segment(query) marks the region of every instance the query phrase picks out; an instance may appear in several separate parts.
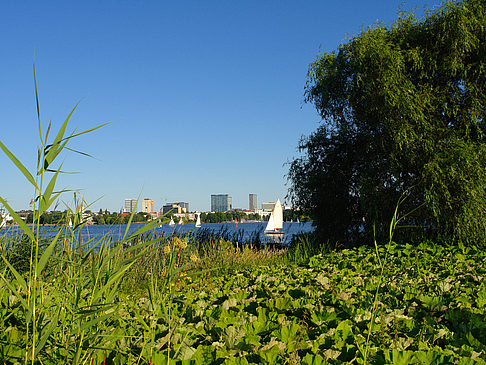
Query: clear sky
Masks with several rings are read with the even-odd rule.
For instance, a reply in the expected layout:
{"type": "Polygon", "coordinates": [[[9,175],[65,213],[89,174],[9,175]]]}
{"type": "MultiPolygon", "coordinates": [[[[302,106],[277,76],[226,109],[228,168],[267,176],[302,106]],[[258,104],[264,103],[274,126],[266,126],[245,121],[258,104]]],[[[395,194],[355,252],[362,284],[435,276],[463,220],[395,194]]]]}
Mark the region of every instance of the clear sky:
{"type": "MultiPolygon", "coordinates": [[[[66,169],[80,174],[62,176],[57,186],[80,191],[92,205],[92,210],[120,211],[124,198],[151,197],[159,210],[165,202],[188,201],[192,210],[210,210],[210,194],[225,193],[233,197],[233,207],[248,209],[248,193],[258,194],[258,202],[285,199],[287,162],[296,157],[299,138],[316,130],[320,120],[312,105],[303,105],[304,85],[308,66],[315,58],[318,50],[331,51],[364,28],[377,22],[388,23],[396,19],[399,7],[405,10],[437,6],[439,0],[320,0],[170,1],[120,0],[48,1],[4,0],[0,5],[0,139],[30,170],[35,168],[38,139],[32,66],[35,58],[42,119],[45,127],[51,119],[56,130],[77,102],[81,102],[71,121],[70,128],[86,129],[105,122],[113,122],[102,129],[73,141],[72,147],[93,155],[94,159],[69,154],[64,157],[66,169]]],[[[28,209],[34,191],[3,152],[0,156],[0,196],[7,199],[15,210],[28,209]]],[[[66,194],[62,200],[69,203],[73,194],[66,194]]]]}

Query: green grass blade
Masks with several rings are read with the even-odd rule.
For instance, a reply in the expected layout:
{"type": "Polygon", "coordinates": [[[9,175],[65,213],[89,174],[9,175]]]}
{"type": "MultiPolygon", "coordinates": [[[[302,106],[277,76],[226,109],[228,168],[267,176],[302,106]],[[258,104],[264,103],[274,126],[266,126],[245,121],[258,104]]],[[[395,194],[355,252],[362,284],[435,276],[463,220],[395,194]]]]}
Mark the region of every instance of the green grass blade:
{"type": "Polygon", "coordinates": [[[106,122],[108,123],[105,123],[95,127],[89,129],[75,134],[73,134],[68,138],[73,138],[81,135],[84,134],[91,132],[105,126],[109,124],[111,124],[111,122],[106,122]]]}
{"type": "Polygon", "coordinates": [[[31,239],[32,241],[36,240],[33,232],[32,231],[27,225],[22,218],[20,218],[17,214],[8,204],[4,199],[0,197],[0,201],[6,209],[7,209],[14,220],[31,239]]]}
{"type": "Polygon", "coordinates": [[[27,323],[30,319],[30,311],[29,313],[30,308],[29,306],[23,297],[23,296],[18,293],[16,289],[12,284],[10,280],[7,280],[1,272],[0,271],[0,276],[10,290],[20,302],[26,311],[28,312],[26,317],[27,321],[27,323]]]}
{"type": "Polygon", "coordinates": [[[50,200],[48,204],[48,206],[51,206],[53,202],[57,200],[59,196],[63,193],[70,191],[71,190],[63,190],[61,191],[56,193],[50,200]]]}
{"type": "Polygon", "coordinates": [[[72,149],[68,147],[64,147],[68,150],[75,153],[88,157],[96,159],[95,157],[87,153],[73,149],[72,149]]]}
{"type": "MultiPolygon", "coordinates": [[[[52,163],[57,156],[65,147],[69,140],[76,137],[89,132],[93,131],[102,127],[110,123],[106,123],[99,126],[77,133],[73,133],[69,136],[65,138],[61,138],[59,141],[57,136],[56,140],[45,148],[46,152],[47,152],[46,157],[44,164],[44,170],[47,170],[48,166],[52,163]]],[[[66,119],[65,123],[67,123],[79,103],[76,106],[66,119]]],[[[73,150],[75,152],[86,155],[92,157],[90,155],[83,153],[79,151],[73,150]]]]}
{"type": "Polygon", "coordinates": [[[51,199],[50,199],[54,189],[61,167],[62,169],[62,164],[60,167],[53,176],[47,186],[43,194],[42,193],[42,198],[39,203],[39,212],[38,214],[40,215],[46,211],[50,206],[51,199]]]}
{"type": "Polygon", "coordinates": [[[65,147],[68,141],[69,140],[65,140],[62,144],[50,145],[45,148],[45,151],[47,151],[46,155],[44,160],[42,169],[38,172],[38,176],[39,175],[44,171],[48,171],[48,168],[59,154],[65,147]]]}
{"type": "Polygon", "coordinates": [[[112,316],[112,313],[110,313],[99,317],[97,317],[93,319],[88,322],[81,325],[80,327],[80,331],[86,331],[98,323],[107,319],[111,316],[112,316]]]}
{"type": "MultiPolygon", "coordinates": [[[[126,226],[124,234],[121,241],[124,242],[126,241],[126,237],[130,226],[131,226],[131,223],[135,214],[135,212],[132,212],[130,216],[129,220],[126,226]]],[[[138,204],[138,199],[137,202],[138,204]]]]}
{"type": "Polygon", "coordinates": [[[60,228],[57,234],[49,245],[43,253],[38,263],[37,270],[37,276],[41,276],[40,275],[42,271],[45,267],[51,255],[62,232],[62,228],[61,230],[60,228]]]}
{"type": "Polygon", "coordinates": [[[36,106],[38,121],[38,130],[40,135],[40,139],[43,146],[45,145],[42,134],[41,122],[40,111],[39,101],[38,94],[38,90],[36,77],[35,64],[33,66],[34,78],[35,90],[36,106]]]}
{"type": "Polygon", "coordinates": [[[134,264],[134,260],[121,268],[111,276],[101,289],[100,289],[95,293],[94,298],[96,300],[102,296],[104,292],[106,292],[109,287],[116,282],[116,280],[120,279],[125,272],[134,264]]]}
{"type": "MultiPolygon", "coordinates": [[[[41,336],[39,341],[36,345],[35,351],[34,354],[34,358],[36,358],[41,350],[43,349],[47,341],[51,335],[53,331],[57,328],[58,324],[59,313],[58,315],[57,313],[51,321],[50,320],[49,326],[45,332],[41,336]]],[[[32,350],[28,351],[31,352],[32,350]]]]}
{"type": "Polygon", "coordinates": [[[15,155],[9,151],[7,147],[0,141],[0,147],[4,152],[29,181],[36,189],[37,185],[34,178],[21,162],[17,159],[15,155]]]}
{"type": "Polygon", "coordinates": [[[135,237],[148,231],[156,228],[165,221],[169,221],[167,220],[169,219],[164,216],[156,219],[146,224],[134,233],[130,235],[127,239],[128,240],[135,238],[135,237]]]}
{"type": "Polygon", "coordinates": [[[22,289],[26,292],[28,291],[28,289],[26,281],[24,279],[18,272],[3,255],[1,256],[3,260],[20,285],[22,289]]]}

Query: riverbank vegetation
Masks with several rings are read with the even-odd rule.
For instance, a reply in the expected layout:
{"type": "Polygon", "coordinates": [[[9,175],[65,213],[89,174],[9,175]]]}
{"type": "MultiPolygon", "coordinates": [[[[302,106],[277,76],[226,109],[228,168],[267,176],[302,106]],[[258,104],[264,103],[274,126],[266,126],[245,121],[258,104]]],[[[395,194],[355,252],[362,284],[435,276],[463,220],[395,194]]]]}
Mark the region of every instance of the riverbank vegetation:
{"type": "MultiPolygon", "coordinates": [[[[284,363],[321,364],[358,363],[393,364],[484,363],[486,328],[484,317],[486,306],[486,253],[478,249],[461,246],[441,246],[426,242],[417,246],[392,244],[386,245],[307,254],[303,241],[285,250],[254,249],[249,246],[237,247],[226,241],[213,242],[212,246],[198,248],[189,242],[175,238],[171,240],[143,241],[136,244],[115,245],[102,240],[97,252],[87,248],[76,250],[54,250],[37,277],[36,284],[41,293],[29,302],[28,264],[14,271],[5,260],[1,267],[3,280],[0,286],[0,362],[23,363],[34,358],[36,363],[132,363],[155,364],[176,363],[209,364],[226,363],[284,363]]],[[[44,253],[38,262],[44,263],[44,253]]]]}
{"type": "MultiPolygon", "coordinates": [[[[302,142],[301,149],[308,154],[290,164],[291,193],[302,214],[309,214],[316,224],[316,234],[297,236],[288,247],[231,240],[202,231],[200,235],[164,237],[153,233],[153,228],[168,221],[165,216],[151,221],[114,243],[108,236],[82,243],[76,231],[86,223],[83,214],[84,201],[76,193],[63,216],[63,229],[46,236],[40,228],[41,218],[66,191],[55,187],[64,170],[61,159],[72,139],[96,129],[67,133],[68,125],[75,108],[57,130],[43,128],[37,99],[40,144],[36,169],[31,173],[1,141],[0,147],[34,188],[32,225],[27,225],[1,196],[0,201],[16,222],[19,234],[0,236],[0,362],[11,364],[343,364],[486,364],[486,290],[484,142],[485,5],[475,0],[447,4],[420,21],[409,15],[402,16],[396,25],[372,27],[342,46],[336,54],[325,54],[311,65],[307,95],[328,123],[302,142]]],[[[128,217],[128,226],[133,222],[134,214],[128,217]]]]}

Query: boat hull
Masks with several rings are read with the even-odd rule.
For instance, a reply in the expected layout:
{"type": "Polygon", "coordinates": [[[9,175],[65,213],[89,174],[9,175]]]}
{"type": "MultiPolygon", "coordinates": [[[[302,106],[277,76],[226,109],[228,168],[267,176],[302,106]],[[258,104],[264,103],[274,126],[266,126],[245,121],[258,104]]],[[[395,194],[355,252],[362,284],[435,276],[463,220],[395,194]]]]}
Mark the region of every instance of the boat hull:
{"type": "Polygon", "coordinates": [[[282,235],[285,233],[281,231],[265,231],[264,234],[269,235],[282,235]]]}

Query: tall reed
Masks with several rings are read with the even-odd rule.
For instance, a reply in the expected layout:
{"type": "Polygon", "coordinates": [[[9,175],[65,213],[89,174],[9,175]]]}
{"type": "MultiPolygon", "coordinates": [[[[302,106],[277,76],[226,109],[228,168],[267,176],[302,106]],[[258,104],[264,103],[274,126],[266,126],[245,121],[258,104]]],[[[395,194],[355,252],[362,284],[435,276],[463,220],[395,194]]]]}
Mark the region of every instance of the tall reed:
{"type": "MultiPolygon", "coordinates": [[[[49,123],[44,135],[41,120],[36,75],[34,66],[34,78],[40,145],[38,149],[36,169],[32,174],[0,140],[0,147],[34,189],[33,204],[33,224],[30,228],[12,208],[4,198],[0,196],[0,202],[5,207],[19,227],[20,239],[28,258],[22,271],[11,255],[12,242],[2,243],[1,258],[5,268],[0,271],[0,276],[3,283],[1,290],[7,300],[8,315],[24,322],[19,324],[20,336],[9,337],[12,343],[2,354],[10,362],[32,363],[55,357],[66,363],[78,364],[99,358],[101,349],[113,339],[110,327],[116,312],[118,288],[125,274],[142,255],[146,254],[153,240],[137,246],[137,254],[129,255],[136,247],[124,248],[127,242],[159,225],[161,220],[156,220],[144,226],[132,235],[127,235],[133,214],[121,242],[115,244],[106,236],[97,241],[82,244],[77,233],[86,224],[81,211],[86,202],[75,194],[73,204],[67,209],[66,222],[67,229],[58,229],[53,236],[46,237],[41,228],[40,218],[67,190],[56,190],[57,179],[64,173],[63,163],[58,161],[63,152],[70,151],[86,155],[67,146],[73,139],[102,127],[108,123],[80,132],[67,133],[69,121],[78,105],[73,108],[55,135],[51,131],[53,125],[49,123]]],[[[7,242],[4,236],[1,241],[7,242]]]]}

